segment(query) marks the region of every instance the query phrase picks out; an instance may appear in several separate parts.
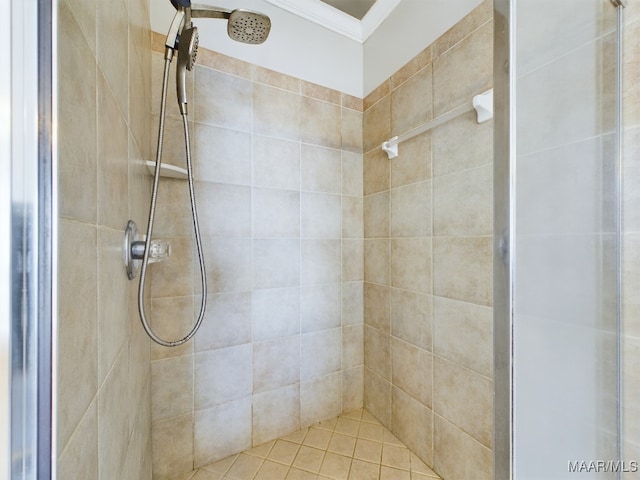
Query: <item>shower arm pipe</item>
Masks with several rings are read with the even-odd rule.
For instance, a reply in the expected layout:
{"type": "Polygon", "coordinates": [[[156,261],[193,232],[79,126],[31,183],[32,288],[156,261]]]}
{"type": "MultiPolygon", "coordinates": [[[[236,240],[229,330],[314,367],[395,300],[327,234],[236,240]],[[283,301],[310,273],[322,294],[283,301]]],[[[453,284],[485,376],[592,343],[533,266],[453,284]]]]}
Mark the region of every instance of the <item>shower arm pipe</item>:
{"type": "Polygon", "coordinates": [[[381,148],[387,153],[389,160],[398,157],[398,144],[403,142],[439,126],[459,116],[469,112],[475,109],[477,112],[477,123],[483,123],[493,118],[493,88],[481,94],[477,95],[473,98],[472,102],[464,104],[432,120],[409,131],[402,135],[394,137],[382,143],[381,148]]]}
{"type": "Polygon", "coordinates": [[[193,4],[187,9],[188,13],[186,14],[192,18],[208,18],[229,19],[232,12],[223,8],[219,7],[205,5],[199,4],[193,4]]]}

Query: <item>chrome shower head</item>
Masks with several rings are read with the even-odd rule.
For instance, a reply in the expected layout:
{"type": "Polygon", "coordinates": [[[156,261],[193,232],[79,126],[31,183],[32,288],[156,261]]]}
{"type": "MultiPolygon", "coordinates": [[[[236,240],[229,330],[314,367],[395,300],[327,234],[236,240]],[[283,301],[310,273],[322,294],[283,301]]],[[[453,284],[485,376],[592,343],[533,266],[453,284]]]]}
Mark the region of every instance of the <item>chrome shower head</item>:
{"type": "Polygon", "coordinates": [[[232,11],[229,17],[227,27],[227,31],[230,38],[239,42],[250,44],[262,44],[267,38],[271,28],[271,22],[268,16],[260,13],[241,9],[237,9],[232,11]]]}
{"type": "Polygon", "coordinates": [[[176,82],[178,102],[180,107],[181,113],[185,114],[187,102],[186,83],[186,70],[191,71],[194,67],[197,54],[199,39],[197,27],[193,26],[189,28],[184,28],[180,35],[178,50],[178,61],[176,74],[177,74],[176,82]]]}

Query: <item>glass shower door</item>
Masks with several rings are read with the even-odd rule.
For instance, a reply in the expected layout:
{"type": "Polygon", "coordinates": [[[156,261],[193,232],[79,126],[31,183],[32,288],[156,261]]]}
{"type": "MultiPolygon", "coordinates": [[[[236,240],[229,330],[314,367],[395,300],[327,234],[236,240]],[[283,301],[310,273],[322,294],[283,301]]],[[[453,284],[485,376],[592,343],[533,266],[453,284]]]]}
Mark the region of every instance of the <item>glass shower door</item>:
{"type": "Polygon", "coordinates": [[[623,466],[619,462],[618,360],[619,248],[617,69],[617,9],[611,0],[511,0],[510,5],[511,54],[510,101],[510,275],[512,417],[511,472],[516,480],[615,479],[623,466]]]}

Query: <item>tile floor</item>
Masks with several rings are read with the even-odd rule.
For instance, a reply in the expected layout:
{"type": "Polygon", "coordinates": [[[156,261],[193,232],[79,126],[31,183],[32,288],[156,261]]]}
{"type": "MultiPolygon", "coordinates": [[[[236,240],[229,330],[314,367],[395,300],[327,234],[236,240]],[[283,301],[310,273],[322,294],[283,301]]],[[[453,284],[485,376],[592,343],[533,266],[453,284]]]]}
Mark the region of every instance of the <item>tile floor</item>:
{"type": "Polygon", "coordinates": [[[365,410],[359,409],[318,424],[203,467],[195,471],[175,478],[174,480],[325,480],[441,480],[437,475],[372,416],[365,410]]]}

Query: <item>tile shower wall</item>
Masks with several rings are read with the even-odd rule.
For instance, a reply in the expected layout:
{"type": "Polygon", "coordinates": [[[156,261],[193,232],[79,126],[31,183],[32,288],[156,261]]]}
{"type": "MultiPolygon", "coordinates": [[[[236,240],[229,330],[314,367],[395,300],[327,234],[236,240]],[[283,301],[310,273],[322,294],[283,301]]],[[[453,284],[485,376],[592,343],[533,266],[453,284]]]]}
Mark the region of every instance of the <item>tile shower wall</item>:
{"type": "MultiPolygon", "coordinates": [[[[174,350],[152,346],[153,479],[166,479],[317,422],[362,406],[363,378],[363,244],[362,101],[202,49],[188,87],[195,178],[208,279],[208,309],[201,329],[194,341],[174,350]]],[[[188,331],[200,308],[200,279],[194,251],[186,181],[162,179],[155,236],[169,239],[174,250],[169,262],[152,266],[152,317],[159,334],[173,338],[188,331]]],[[[181,120],[175,105],[173,79],[170,86],[165,161],[184,166],[181,120]]],[[[164,40],[159,36],[153,57],[154,108],[159,109],[164,40]]]]}
{"type": "Polygon", "coordinates": [[[475,113],[469,113],[399,145],[399,157],[390,161],[380,147],[382,142],[447,112],[492,87],[493,14],[491,1],[486,1],[364,99],[364,232],[365,236],[364,331],[364,406],[444,478],[492,479],[493,392],[492,331],[493,123],[476,124],[475,113]]]}
{"type": "MultiPolygon", "coordinates": [[[[640,264],[640,82],[640,41],[640,0],[630,0],[625,10],[623,90],[624,128],[623,163],[624,167],[623,238],[623,336],[623,458],[628,462],[640,458],[640,383],[640,276],[637,269],[640,264]]],[[[637,473],[625,473],[622,478],[632,478],[637,473]]]]}
{"type": "Polygon", "coordinates": [[[58,5],[59,88],[58,92],[59,244],[57,397],[57,476],[61,479],[116,479],[138,480],[151,478],[151,422],[149,342],[139,326],[134,299],[136,284],[128,281],[123,268],[123,231],[129,217],[143,224],[149,197],[149,180],[140,160],[148,156],[151,137],[150,114],[151,38],[147,0],[118,0],[114,3],[73,0],[61,0],[58,5]]]}

